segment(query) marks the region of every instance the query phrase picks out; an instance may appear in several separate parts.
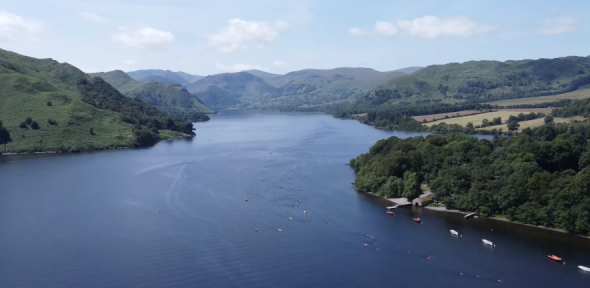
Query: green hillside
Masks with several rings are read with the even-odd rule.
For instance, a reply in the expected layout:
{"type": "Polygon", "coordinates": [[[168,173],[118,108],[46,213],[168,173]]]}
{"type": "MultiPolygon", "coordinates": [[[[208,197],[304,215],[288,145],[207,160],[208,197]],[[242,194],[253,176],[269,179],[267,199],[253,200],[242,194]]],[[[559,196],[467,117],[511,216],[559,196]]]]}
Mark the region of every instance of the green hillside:
{"type": "Polygon", "coordinates": [[[153,81],[143,82],[138,82],[124,72],[119,70],[107,72],[89,74],[95,77],[101,77],[123,94],[129,97],[140,99],[157,108],[164,112],[183,113],[192,112],[213,113],[214,111],[199,101],[199,99],[190,93],[183,87],[176,83],[169,83],[153,81]]]}
{"type": "Polygon", "coordinates": [[[150,69],[145,70],[140,70],[127,72],[127,74],[137,81],[143,82],[152,81],[156,81],[173,83],[177,83],[184,86],[191,83],[203,78],[202,76],[194,75],[182,72],[175,72],[168,70],[150,69]]]}
{"type": "MultiPolygon", "coordinates": [[[[192,124],[185,125],[180,119],[173,118],[142,101],[125,97],[100,78],[91,78],[77,68],[66,63],[60,63],[51,59],[36,59],[0,49],[0,120],[9,132],[13,141],[6,145],[6,152],[61,151],[74,151],[136,146],[147,146],[158,140],[158,129],[170,129],[192,133],[192,124]]],[[[161,135],[175,134],[166,132],[161,135]]]]}
{"type": "Polygon", "coordinates": [[[371,91],[358,102],[371,102],[373,106],[385,104],[396,104],[400,102],[451,102],[472,101],[479,102],[505,99],[530,97],[557,94],[576,90],[590,83],[590,57],[565,57],[553,59],[525,60],[500,62],[496,61],[475,61],[429,66],[409,75],[393,79],[371,91]]]}

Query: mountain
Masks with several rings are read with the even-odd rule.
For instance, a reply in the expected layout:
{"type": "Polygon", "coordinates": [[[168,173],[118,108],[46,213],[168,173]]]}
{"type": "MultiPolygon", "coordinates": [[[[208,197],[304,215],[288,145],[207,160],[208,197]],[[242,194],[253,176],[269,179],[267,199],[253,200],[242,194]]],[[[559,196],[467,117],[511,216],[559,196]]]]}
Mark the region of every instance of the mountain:
{"type": "Polygon", "coordinates": [[[395,78],[372,90],[353,105],[378,106],[386,104],[440,102],[456,103],[465,101],[480,102],[513,98],[519,98],[559,94],[575,90],[590,84],[590,57],[578,57],[573,56],[564,58],[513,61],[471,61],[463,63],[451,63],[444,65],[433,65],[422,69],[410,75],[395,78]]]}
{"type": "Polygon", "coordinates": [[[183,86],[204,78],[201,76],[188,74],[183,72],[175,72],[168,70],[149,69],[147,70],[139,70],[135,71],[127,72],[134,80],[142,82],[152,81],[156,81],[173,83],[177,83],[183,86]]]}
{"type": "Polygon", "coordinates": [[[367,68],[338,68],[329,70],[309,69],[291,72],[284,75],[274,74],[256,70],[252,70],[235,73],[227,73],[208,76],[198,81],[186,86],[187,90],[201,98],[204,103],[218,109],[225,109],[233,107],[247,107],[251,106],[264,107],[270,106],[279,107],[296,107],[318,105],[356,100],[375,87],[384,83],[388,80],[407,74],[400,72],[381,72],[367,68]],[[224,97],[219,100],[211,101],[216,97],[224,97]],[[208,88],[214,86],[219,89],[208,88]]]}
{"type": "Polygon", "coordinates": [[[214,91],[216,93],[220,93],[220,91],[216,89],[210,89],[209,86],[215,86],[224,91],[225,94],[238,94],[241,103],[258,105],[262,105],[276,90],[276,88],[270,85],[261,78],[247,72],[239,72],[237,73],[225,73],[208,76],[200,80],[186,86],[186,88],[189,92],[194,93],[199,97],[203,97],[205,99],[209,99],[214,96],[205,96],[204,94],[214,91]]]}
{"type": "Polygon", "coordinates": [[[199,99],[190,93],[183,87],[176,83],[169,83],[156,81],[140,82],[134,80],[131,76],[120,70],[106,72],[89,74],[95,77],[101,77],[123,94],[129,97],[140,99],[157,108],[161,111],[179,113],[194,112],[213,113],[214,111],[199,101],[199,99]]]}
{"type": "Polygon", "coordinates": [[[408,68],[404,68],[391,71],[392,72],[401,72],[407,74],[412,74],[424,68],[425,67],[406,67],[408,68]]]}
{"type": "Polygon", "coordinates": [[[162,112],[140,100],[125,97],[101,78],[92,78],[77,68],[67,63],[60,63],[51,59],[37,59],[0,49],[0,119],[11,135],[12,141],[6,147],[6,152],[63,151],[75,151],[151,145],[159,138],[172,137],[175,133],[159,129],[168,129],[192,134],[192,124],[186,124],[181,120],[162,112]]]}
{"type": "Polygon", "coordinates": [[[259,70],[248,70],[242,72],[246,72],[258,77],[263,78],[261,79],[267,80],[282,76],[283,75],[271,73],[259,70]]]}

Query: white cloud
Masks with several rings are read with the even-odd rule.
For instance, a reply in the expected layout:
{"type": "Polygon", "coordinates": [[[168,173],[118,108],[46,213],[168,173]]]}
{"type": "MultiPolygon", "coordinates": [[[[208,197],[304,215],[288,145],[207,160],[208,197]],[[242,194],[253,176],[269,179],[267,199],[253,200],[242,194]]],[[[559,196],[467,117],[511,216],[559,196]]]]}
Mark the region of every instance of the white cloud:
{"type": "Polygon", "coordinates": [[[397,29],[391,22],[378,21],[375,25],[374,29],[377,34],[388,36],[392,36],[396,34],[398,30],[397,29]]]}
{"type": "Polygon", "coordinates": [[[546,35],[552,35],[570,33],[576,30],[578,26],[579,22],[578,20],[572,17],[564,16],[559,16],[545,19],[542,27],[535,31],[537,34],[546,35]]]}
{"type": "Polygon", "coordinates": [[[374,29],[371,31],[363,31],[362,29],[355,27],[350,28],[349,30],[349,34],[353,36],[376,35],[392,36],[396,34],[397,34],[398,30],[392,23],[383,21],[377,21],[375,24],[374,29]]]}
{"type": "Polygon", "coordinates": [[[271,23],[263,22],[245,21],[237,18],[228,20],[228,26],[221,28],[217,33],[213,34],[207,35],[209,45],[215,47],[219,52],[230,53],[242,49],[247,49],[251,43],[252,44],[263,46],[268,44],[276,39],[282,31],[288,29],[289,25],[284,22],[279,22],[271,23]]]}
{"type": "Polygon", "coordinates": [[[95,13],[91,12],[81,12],[77,14],[79,15],[78,16],[85,20],[89,22],[100,24],[103,24],[108,22],[109,21],[105,18],[100,16],[95,13]]]}
{"type": "Polygon", "coordinates": [[[29,19],[25,19],[20,16],[3,11],[0,11],[0,39],[13,40],[15,36],[20,35],[26,35],[35,39],[39,39],[34,37],[34,36],[42,31],[43,27],[42,23],[36,20],[29,19]]]}
{"type": "Polygon", "coordinates": [[[220,71],[227,72],[239,72],[247,70],[259,70],[266,71],[267,69],[258,65],[248,64],[237,63],[233,65],[226,65],[218,63],[215,63],[215,69],[220,71]]]}
{"type": "Polygon", "coordinates": [[[425,16],[410,21],[406,20],[400,20],[396,22],[397,26],[409,34],[426,38],[432,39],[445,36],[465,37],[469,37],[476,34],[488,33],[496,29],[493,27],[480,25],[476,23],[468,17],[462,16],[440,18],[432,16],[425,16]]]}
{"type": "Polygon", "coordinates": [[[124,27],[119,28],[120,32],[113,35],[112,40],[129,47],[153,50],[163,50],[169,47],[175,40],[175,36],[171,32],[158,30],[151,28],[145,28],[135,31],[130,30],[124,27]]]}
{"type": "Polygon", "coordinates": [[[282,68],[290,66],[288,65],[290,64],[279,60],[275,60],[273,63],[273,66],[278,68],[282,68]]]}

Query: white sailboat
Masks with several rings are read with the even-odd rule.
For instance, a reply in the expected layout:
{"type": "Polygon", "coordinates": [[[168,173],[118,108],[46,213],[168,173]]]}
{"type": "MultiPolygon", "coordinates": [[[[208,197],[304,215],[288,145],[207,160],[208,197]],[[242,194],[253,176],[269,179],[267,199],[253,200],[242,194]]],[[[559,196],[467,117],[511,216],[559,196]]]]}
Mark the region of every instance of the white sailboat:
{"type": "Polygon", "coordinates": [[[491,241],[484,239],[482,239],[482,242],[487,245],[493,246],[493,243],[491,241]]]}
{"type": "Polygon", "coordinates": [[[459,235],[459,233],[458,232],[454,230],[450,230],[450,233],[454,235],[459,235]]]}
{"type": "Polygon", "coordinates": [[[581,266],[582,265],[578,266],[578,268],[584,271],[589,272],[590,272],[590,268],[589,267],[581,266]]]}

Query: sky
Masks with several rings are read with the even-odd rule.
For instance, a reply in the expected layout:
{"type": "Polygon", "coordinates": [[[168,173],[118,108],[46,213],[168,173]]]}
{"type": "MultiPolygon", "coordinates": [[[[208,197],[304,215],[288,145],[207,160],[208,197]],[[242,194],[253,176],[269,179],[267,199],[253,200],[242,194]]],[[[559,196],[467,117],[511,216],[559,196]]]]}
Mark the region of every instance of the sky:
{"type": "Polygon", "coordinates": [[[455,0],[216,0],[212,1],[190,0],[26,0],[12,1],[2,0],[0,7],[0,48],[36,58],[50,58],[71,64],[88,73],[115,70],[161,69],[205,75],[254,69],[280,74],[308,68],[325,69],[340,67],[368,67],[382,72],[413,66],[424,66],[474,60],[516,60],[590,55],[590,33],[587,13],[590,9],[589,0],[455,0]]]}

